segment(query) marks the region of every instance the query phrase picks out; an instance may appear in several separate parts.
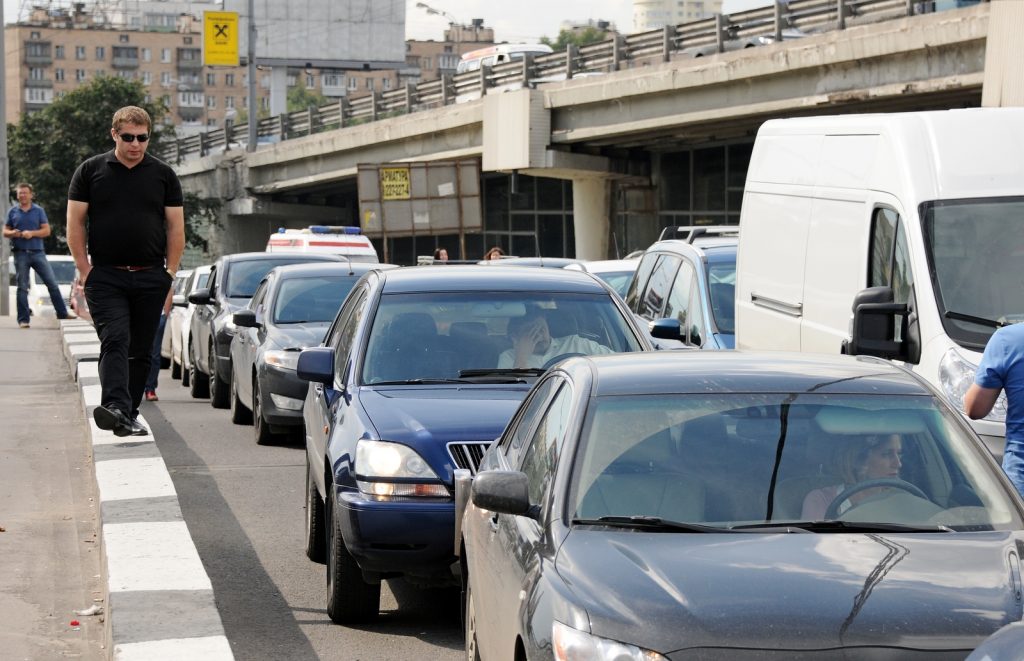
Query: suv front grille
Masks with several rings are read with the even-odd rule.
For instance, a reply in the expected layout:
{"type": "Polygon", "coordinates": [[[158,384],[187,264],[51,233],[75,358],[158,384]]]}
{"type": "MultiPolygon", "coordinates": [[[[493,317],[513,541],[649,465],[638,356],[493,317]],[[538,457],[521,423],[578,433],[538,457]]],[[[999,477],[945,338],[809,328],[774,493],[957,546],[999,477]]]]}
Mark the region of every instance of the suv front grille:
{"type": "Polygon", "coordinates": [[[446,446],[456,468],[469,469],[474,476],[476,474],[484,453],[489,446],[490,442],[462,442],[458,443],[450,443],[446,446]]]}

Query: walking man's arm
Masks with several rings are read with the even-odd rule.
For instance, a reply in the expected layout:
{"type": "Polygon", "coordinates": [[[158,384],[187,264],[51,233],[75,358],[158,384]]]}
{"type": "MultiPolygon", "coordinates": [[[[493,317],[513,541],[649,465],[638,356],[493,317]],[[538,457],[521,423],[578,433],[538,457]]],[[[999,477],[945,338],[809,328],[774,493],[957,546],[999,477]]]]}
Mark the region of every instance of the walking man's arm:
{"type": "Polygon", "coordinates": [[[185,244],[184,223],[184,207],[166,207],[165,212],[167,237],[166,242],[167,248],[166,267],[173,278],[179,267],[185,244]]]}
{"type": "Polygon", "coordinates": [[[88,202],[69,200],[67,206],[67,242],[71,253],[79,272],[81,282],[84,286],[91,268],[86,251],[86,231],[85,227],[88,208],[88,202]]]}

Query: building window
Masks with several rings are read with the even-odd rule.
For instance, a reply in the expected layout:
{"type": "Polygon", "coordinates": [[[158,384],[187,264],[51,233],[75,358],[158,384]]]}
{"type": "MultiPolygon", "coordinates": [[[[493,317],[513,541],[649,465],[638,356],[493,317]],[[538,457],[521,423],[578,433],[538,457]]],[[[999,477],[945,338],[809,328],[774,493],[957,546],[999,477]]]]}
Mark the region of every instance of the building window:
{"type": "Polygon", "coordinates": [[[183,43],[186,45],[191,45],[193,42],[191,37],[187,36],[183,38],[183,43]]]}
{"type": "Polygon", "coordinates": [[[65,49],[64,45],[55,45],[55,59],[65,59],[65,49]]]}
{"type": "Polygon", "coordinates": [[[85,46],[75,46],[75,60],[86,60],[86,51],[85,46]]]}
{"type": "Polygon", "coordinates": [[[331,73],[322,75],[322,79],[323,87],[341,87],[344,83],[344,79],[343,74],[331,73]]]}
{"type": "Polygon", "coordinates": [[[297,82],[297,76],[294,74],[288,74],[286,78],[286,86],[290,88],[296,86],[297,82]]]}
{"type": "Polygon", "coordinates": [[[171,63],[171,49],[167,48],[163,48],[161,51],[161,63],[171,63]]]}
{"type": "Polygon", "coordinates": [[[61,82],[65,81],[65,74],[64,69],[60,68],[54,69],[54,77],[56,81],[61,82]]]}
{"type": "Polygon", "coordinates": [[[227,73],[224,77],[224,82],[225,86],[232,87],[235,85],[235,74],[231,73],[227,73]]]}
{"type": "Polygon", "coordinates": [[[29,80],[43,80],[45,76],[44,75],[44,69],[37,67],[29,67],[29,80]]]}
{"type": "Polygon", "coordinates": [[[171,105],[171,97],[168,95],[162,95],[161,100],[164,106],[169,108],[171,105]]]}
{"type": "Polygon", "coordinates": [[[144,100],[147,104],[152,102],[152,95],[148,93],[144,95],[144,100]]]}
{"type": "Polygon", "coordinates": [[[218,123],[217,119],[213,118],[209,118],[207,121],[207,126],[210,127],[216,127],[218,123]]]}
{"type": "Polygon", "coordinates": [[[390,78],[386,78],[382,80],[383,89],[386,90],[390,90],[392,86],[392,81],[390,78]]]}
{"type": "Polygon", "coordinates": [[[142,60],[145,62],[151,62],[152,53],[150,48],[141,48],[142,60]]]}
{"type": "Polygon", "coordinates": [[[41,35],[42,34],[38,31],[34,31],[30,32],[30,39],[40,39],[41,35]]]}
{"type": "Polygon", "coordinates": [[[211,86],[216,86],[216,73],[206,73],[206,85],[211,86]]]}
{"type": "Polygon", "coordinates": [[[160,81],[161,85],[166,86],[170,85],[171,81],[171,76],[170,72],[161,72],[161,77],[160,81]]]}
{"type": "Polygon", "coordinates": [[[105,59],[105,47],[101,46],[97,46],[95,49],[95,60],[101,61],[105,59]]]}
{"type": "Polygon", "coordinates": [[[431,69],[432,63],[432,58],[428,57],[424,57],[422,60],[422,67],[420,68],[427,70],[431,69]]]}
{"type": "Polygon", "coordinates": [[[248,107],[248,98],[247,96],[243,96],[242,99],[242,106],[246,108],[248,107]]]}
{"type": "Polygon", "coordinates": [[[50,57],[49,43],[38,43],[26,42],[26,55],[32,57],[50,57]]]}
{"type": "Polygon", "coordinates": [[[231,96],[226,96],[225,99],[225,107],[228,108],[235,108],[235,97],[231,96]]]}
{"type": "Polygon", "coordinates": [[[147,71],[142,73],[142,80],[145,85],[149,85],[152,84],[152,72],[147,71]]]}
{"type": "Polygon", "coordinates": [[[86,80],[86,71],[82,69],[76,69],[75,77],[77,82],[82,82],[86,80]]]}
{"type": "Polygon", "coordinates": [[[260,106],[261,110],[265,111],[269,111],[269,98],[263,96],[260,100],[260,106]]]}
{"type": "Polygon", "coordinates": [[[206,96],[206,107],[210,109],[216,109],[216,97],[212,96],[206,96]]]}
{"type": "Polygon", "coordinates": [[[366,89],[370,90],[374,90],[374,79],[372,78],[367,78],[366,81],[366,89]]]}
{"type": "Polygon", "coordinates": [[[305,78],[305,85],[307,89],[313,89],[315,86],[315,78],[313,74],[306,73],[305,78]]]}
{"type": "Polygon", "coordinates": [[[121,34],[123,35],[119,35],[119,42],[122,43],[129,43],[129,36],[126,34],[121,34]]]}
{"type": "Polygon", "coordinates": [[[452,53],[454,48],[450,45],[446,45],[443,47],[444,53],[452,53]]]}
{"type": "Polygon", "coordinates": [[[358,79],[353,77],[349,77],[347,83],[347,88],[350,90],[357,90],[358,86],[358,79]]]}

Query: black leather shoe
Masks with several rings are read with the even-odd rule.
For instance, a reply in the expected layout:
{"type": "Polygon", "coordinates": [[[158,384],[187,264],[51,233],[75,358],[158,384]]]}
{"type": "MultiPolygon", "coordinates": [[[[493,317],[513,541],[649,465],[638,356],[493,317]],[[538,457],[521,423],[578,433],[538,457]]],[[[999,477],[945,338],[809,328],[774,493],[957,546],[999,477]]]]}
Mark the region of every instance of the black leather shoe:
{"type": "Polygon", "coordinates": [[[149,430],[136,419],[130,421],[131,429],[130,436],[145,436],[149,435],[149,430]]]}
{"type": "Polygon", "coordinates": [[[94,419],[97,426],[102,430],[113,431],[114,435],[120,437],[131,435],[133,430],[133,424],[131,419],[116,408],[109,408],[101,406],[97,406],[94,410],[94,419]]]}

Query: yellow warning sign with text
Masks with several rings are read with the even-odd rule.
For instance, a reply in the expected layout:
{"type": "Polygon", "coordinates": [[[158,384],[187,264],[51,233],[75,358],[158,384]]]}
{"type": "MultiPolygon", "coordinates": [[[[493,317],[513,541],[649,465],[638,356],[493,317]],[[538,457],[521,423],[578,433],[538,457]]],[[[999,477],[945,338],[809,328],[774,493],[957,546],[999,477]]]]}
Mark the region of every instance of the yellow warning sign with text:
{"type": "Polygon", "coordinates": [[[379,171],[380,175],[381,197],[382,201],[399,200],[407,200],[411,198],[410,175],[410,171],[408,167],[381,167],[379,171]]]}
{"type": "Polygon", "coordinates": [[[239,66],[238,12],[224,12],[204,11],[203,64],[206,66],[239,66]]]}

